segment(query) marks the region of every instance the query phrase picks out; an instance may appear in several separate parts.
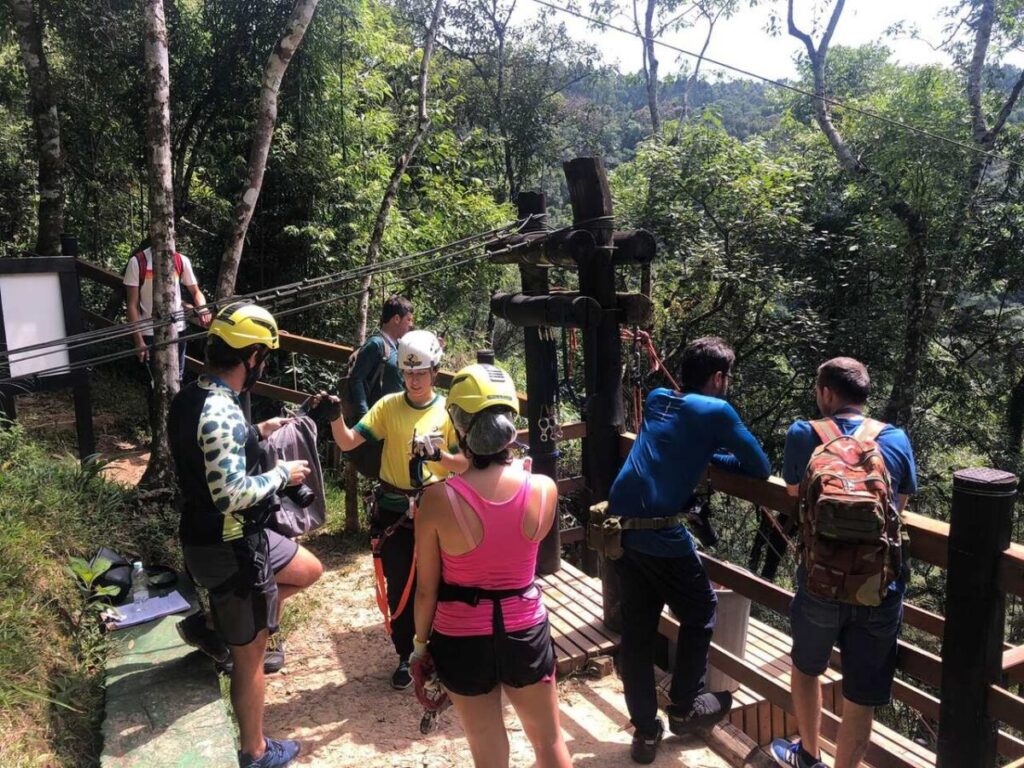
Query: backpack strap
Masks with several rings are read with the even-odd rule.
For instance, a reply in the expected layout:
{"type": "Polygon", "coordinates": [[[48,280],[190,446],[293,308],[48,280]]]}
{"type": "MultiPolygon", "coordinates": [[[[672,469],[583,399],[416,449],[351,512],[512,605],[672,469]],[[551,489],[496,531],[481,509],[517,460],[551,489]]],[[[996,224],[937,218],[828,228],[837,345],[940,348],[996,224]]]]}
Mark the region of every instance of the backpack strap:
{"type": "MultiPolygon", "coordinates": [[[[140,285],[147,279],[147,259],[144,250],[137,252],[134,256],[138,265],[140,285]]],[[[182,276],[184,267],[182,253],[174,251],[174,265],[176,274],[180,280],[182,276]]]]}
{"type": "Polygon", "coordinates": [[[865,417],[863,421],[852,436],[859,441],[876,441],[878,437],[887,425],[886,423],[876,420],[865,417]]]}
{"type": "Polygon", "coordinates": [[[819,438],[823,445],[828,443],[844,435],[837,425],[830,417],[826,419],[815,420],[808,422],[819,438]]]}

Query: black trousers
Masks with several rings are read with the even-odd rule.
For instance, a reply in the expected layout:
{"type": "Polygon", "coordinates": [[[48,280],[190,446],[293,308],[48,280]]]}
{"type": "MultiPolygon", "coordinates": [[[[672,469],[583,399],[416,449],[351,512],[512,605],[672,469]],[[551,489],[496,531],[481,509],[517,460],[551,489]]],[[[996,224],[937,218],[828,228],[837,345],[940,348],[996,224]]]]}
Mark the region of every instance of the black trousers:
{"type": "MultiPolygon", "coordinates": [[[[386,582],[388,603],[392,617],[392,632],[391,639],[399,656],[406,659],[413,652],[415,580],[414,574],[408,598],[400,615],[394,617],[410,577],[414,572],[414,528],[399,525],[384,541],[381,548],[381,561],[386,582]]],[[[380,510],[371,524],[372,535],[390,525],[402,516],[380,510]]]]}
{"type": "Polygon", "coordinates": [[[670,689],[671,702],[686,711],[703,690],[713,629],[715,624],[717,598],[696,552],[683,557],[658,557],[626,549],[622,558],[613,562],[621,583],[622,631],[619,662],[627,707],[632,723],[642,734],[656,731],[657,703],[654,669],[654,651],[660,616],[667,603],[680,622],[677,640],[675,666],[670,689]]]}

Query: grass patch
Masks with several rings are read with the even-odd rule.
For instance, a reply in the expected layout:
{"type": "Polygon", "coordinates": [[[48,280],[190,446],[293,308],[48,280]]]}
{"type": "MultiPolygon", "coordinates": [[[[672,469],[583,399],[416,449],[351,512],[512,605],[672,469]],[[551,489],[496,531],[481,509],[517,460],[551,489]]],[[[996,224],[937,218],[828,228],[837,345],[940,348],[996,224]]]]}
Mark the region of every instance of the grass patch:
{"type": "Polygon", "coordinates": [[[178,563],[175,511],[142,503],[134,490],[103,480],[96,465],[82,467],[70,454],[54,455],[54,443],[33,440],[21,426],[0,431],[0,727],[5,736],[0,742],[0,765],[10,768],[39,765],[82,768],[99,764],[99,722],[103,712],[103,664],[106,648],[94,610],[85,604],[71,577],[63,570],[70,556],[90,557],[102,543],[127,556],[140,555],[144,561],[178,563]]]}

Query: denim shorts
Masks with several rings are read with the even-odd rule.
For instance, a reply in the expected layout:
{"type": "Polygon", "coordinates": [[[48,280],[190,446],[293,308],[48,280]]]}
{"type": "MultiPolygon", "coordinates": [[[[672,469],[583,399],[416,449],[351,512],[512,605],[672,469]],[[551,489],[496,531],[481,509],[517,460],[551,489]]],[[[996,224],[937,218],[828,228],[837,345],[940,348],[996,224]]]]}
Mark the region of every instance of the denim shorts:
{"type": "Polygon", "coordinates": [[[833,645],[841,650],[842,688],[844,698],[856,704],[873,707],[886,705],[890,701],[897,654],[897,639],[903,615],[902,594],[892,590],[878,607],[857,606],[811,595],[802,581],[790,606],[793,643],[791,654],[793,665],[804,674],[818,676],[827,669],[833,645]]]}

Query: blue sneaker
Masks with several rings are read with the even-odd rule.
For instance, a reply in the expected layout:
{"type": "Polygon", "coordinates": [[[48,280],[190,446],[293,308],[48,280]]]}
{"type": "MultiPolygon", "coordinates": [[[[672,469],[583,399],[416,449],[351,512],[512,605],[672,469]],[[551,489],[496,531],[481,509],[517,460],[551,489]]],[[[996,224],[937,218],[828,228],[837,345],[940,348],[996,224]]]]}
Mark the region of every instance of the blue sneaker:
{"type": "Polygon", "coordinates": [[[245,753],[239,752],[238,759],[240,768],[282,768],[287,765],[298,756],[300,749],[299,742],[291,740],[278,740],[265,737],[265,752],[258,760],[245,753]]]}
{"type": "Polygon", "coordinates": [[[777,764],[789,768],[826,768],[824,763],[810,755],[802,749],[800,740],[791,742],[786,739],[778,738],[773,741],[770,747],[770,751],[777,764]]]}

